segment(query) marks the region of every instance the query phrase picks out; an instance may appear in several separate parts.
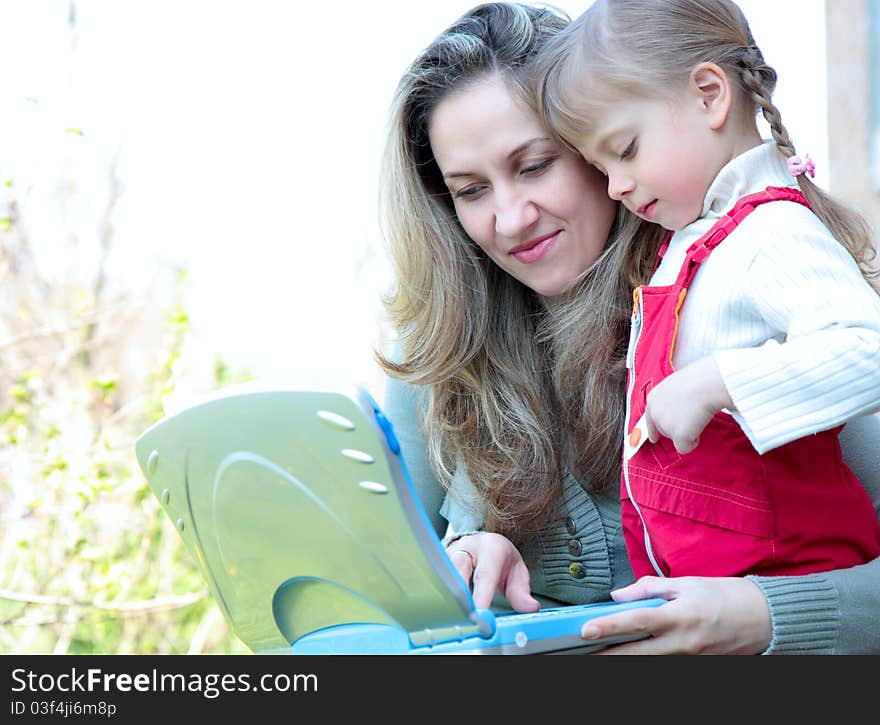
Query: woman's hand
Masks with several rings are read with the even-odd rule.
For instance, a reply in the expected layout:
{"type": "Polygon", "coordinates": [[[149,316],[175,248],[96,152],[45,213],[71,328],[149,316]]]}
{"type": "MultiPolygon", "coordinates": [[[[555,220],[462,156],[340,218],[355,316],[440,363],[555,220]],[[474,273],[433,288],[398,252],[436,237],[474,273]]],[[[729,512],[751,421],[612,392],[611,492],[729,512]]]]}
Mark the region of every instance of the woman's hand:
{"type": "Polygon", "coordinates": [[[595,619],[585,625],[581,633],[587,639],[639,632],[651,634],[650,638],[613,646],[596,653],[613,655],[634,654],[760,654],[771,643],[772,629],[768,605],[759,587],[746,578],[693,577],[665,578],[646,576],[635,583],[612,593],[616,602],[655,597],[669,599],[667,603],[658,607],[631,610],[595,619]]]}
{"type": "Polygon", "coordinates": [[[447,553],[465,582],[472,587],[472,595],[476,608],[489,608],[496,591],[504,595],[511,606],[518,612],[536,612],[541,606],[530,594],[530,575],[520,553],[509,539],[499,534],[482,532],[461,537],[447,546],[447,553]]]}

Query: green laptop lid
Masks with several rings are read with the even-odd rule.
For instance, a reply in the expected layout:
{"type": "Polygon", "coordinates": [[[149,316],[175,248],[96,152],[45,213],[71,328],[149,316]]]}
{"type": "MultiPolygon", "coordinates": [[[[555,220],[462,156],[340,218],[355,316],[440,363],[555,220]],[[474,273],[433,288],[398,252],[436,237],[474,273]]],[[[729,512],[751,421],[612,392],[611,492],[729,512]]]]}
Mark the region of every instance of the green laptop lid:
{"type": "Polygon", "coordinates": [[[254,652],[281,651],[302,635],[329,626],[356,622],[400,625],[417,645],[431,640],[434,630],[476,631],[469,619],[474,607],[469,591],[449,563],[407,480],[392,432],[374,402],[363,390],[261,389],[239,385],[156,423],[136,440],[136,457],[150,485],[200,567],[219,606],[238,637],[254,652]]]}

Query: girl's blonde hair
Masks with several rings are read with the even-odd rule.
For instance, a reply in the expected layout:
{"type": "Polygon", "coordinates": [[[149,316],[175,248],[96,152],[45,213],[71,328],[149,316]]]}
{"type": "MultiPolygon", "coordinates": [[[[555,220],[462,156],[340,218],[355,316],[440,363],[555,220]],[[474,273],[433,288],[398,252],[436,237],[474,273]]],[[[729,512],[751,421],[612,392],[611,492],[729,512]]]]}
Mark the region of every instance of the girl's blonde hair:
{"type": "MultiPolygon", "coordinates": [[[[797,152],[772,98],[778,75],[765,61],[741,9],[731,0],[599,0],[548,44],[535,75],[535,90],[540,114],[559,142],[571,148],[589,131],[586,112],[592,104],[612,102],[623,93],[654,97],[684,86],[692,69],[702,62],[715,63],[727,73],[743,101],[752,104],[751,112],[761,111],[783,156],[792,157],[797,152]]],[[[866,219],[817,187],[804,173],[796,179],[811,208],[855,259],[867,279],[877,288],[879,271],[873,265],[876,255],[866,219]]]]}
{"type": "Polygon", "coordinates": [[[381,205],[384,235],[389,242],[396,282],[384,303],[399,336],[401,358],[395,361],[377,353],[377,359],[388,374],[425,387],[428,399],[421,418],[432,466],[447,488],[457,466],[462,466],[478,492],[486,528],[520,541],[547,524],[561,498],[563,477],[569,472],[588,478],[596,490],[618,480],[623,421],[626,332],[631,307],[629,279],[620,262],[635,219],[622,210],[603,254],[565,299],[545,300],[501,269],[464,233],[430,148],[427,128],[433,111],[447,95],[494,74],[502,78],[531,106],[530,64],[548,41],[569,23],[567,16],[556,10],[512,3],[488,3],[472,9],[441,34],[415,59],[401,79],[393,103],[381,179],[381,205]]]}

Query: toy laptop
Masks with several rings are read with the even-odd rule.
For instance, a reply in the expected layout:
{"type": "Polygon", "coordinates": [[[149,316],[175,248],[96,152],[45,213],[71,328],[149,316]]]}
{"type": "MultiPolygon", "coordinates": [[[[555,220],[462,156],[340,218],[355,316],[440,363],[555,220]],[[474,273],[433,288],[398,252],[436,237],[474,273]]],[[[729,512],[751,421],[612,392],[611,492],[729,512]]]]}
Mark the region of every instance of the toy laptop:
{"type": "Polygon", "coordinates": [[[245,385],[228,388],[151,426],[136,442],[136,456],[149,484],[197,562],[223,614],[239,639],[254,653],[327,654],[420,654],[461,653],[522,654],[595,650],[622,639],[586,642],[578,634],[586,619],[629,608],[662,604],[663,600],[556,607],[529,614],[499,613],[475,608],[471,593],[447,556],[411,484],[391,423],[365,390],[260,389],[245,385]]]}

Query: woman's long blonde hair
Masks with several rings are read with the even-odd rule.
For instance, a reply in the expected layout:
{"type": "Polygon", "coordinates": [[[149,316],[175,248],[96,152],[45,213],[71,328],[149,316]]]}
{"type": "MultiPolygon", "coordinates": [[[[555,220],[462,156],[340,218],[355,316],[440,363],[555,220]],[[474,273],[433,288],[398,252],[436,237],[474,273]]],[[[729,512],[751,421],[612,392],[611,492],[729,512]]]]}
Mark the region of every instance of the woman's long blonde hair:
{"type": "Polygon", "coordinates": [[[565,299],[546,301],[494,264],[463,231],[430,148],[427,129],[433,110],[448,93],[496,73],[530,103],[530,64],[547,42],[570,22],[560,11],[512,3],[487,3],[465,14],[425,49],[403,75],[395,95],[381,178],[381,204],[384,233],[390,246],[396,282],[384,302],[399,336],[401,360],[376,355],[388,374],[427,388],[427,405],[421,420],[430,458],[439,479],[448,486],[457,466],[463,466],[482,502],[485,527],[520,541],[546,524],[560,498],[563,476],[570,471],[597,489],[618,480],[623,419],[626,333],[631,306],[631,275],[622,262],[634,219],[621,211],[603,254],[565,299]]]}
{"type": "MultiPolygon", "coordinates": [[[[604,102],[623,93],[653,97],[684,86],[692,69],[702,62],[715,63],[729,75],[739,92],[738,97],[752,106],[750,113],[762,112],[778,148],[785,157],[793,157],[797,152],[772,98],[778,75],[765,61],[741,9],[732,0],[599,0],[548,43],[536,72],[536,92],[540,116],[563,145],[572,148],[589,128],[586,121],[590,104],[604,102]]],[[[876,254],[868,223],[862,216],[822,190],[805,173],[796,177],[801,190],[815,213],[853,257],[868,280],[877,289],[880,272],[874,265],[876,254]]]]}

